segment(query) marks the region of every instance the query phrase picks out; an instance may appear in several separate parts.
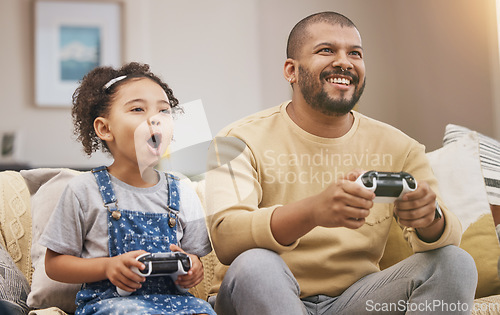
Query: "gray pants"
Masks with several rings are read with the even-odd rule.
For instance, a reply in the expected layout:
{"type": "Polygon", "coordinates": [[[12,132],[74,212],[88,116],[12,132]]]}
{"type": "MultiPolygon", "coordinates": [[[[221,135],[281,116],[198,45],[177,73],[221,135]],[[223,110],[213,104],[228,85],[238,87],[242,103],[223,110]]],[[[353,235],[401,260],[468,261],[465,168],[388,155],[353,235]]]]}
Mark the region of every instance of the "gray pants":
{"type": "Polygon", "coordinates": [[[447,246],[436,250],[416,254],[385,270],[368,275],[359,280],[337,297],[332,297],[321,295],[299,299],[300,288],[289,268],[277,253],[264,249],[252,249],[243,253],[234,260],[224,278],[215,305],[216,314],[260,314],[370,314],[374,313],[393,314],[471,314],[475,290],[477,283],[477,271],[472,257],[466,252],[455,246],[447,246]]]}

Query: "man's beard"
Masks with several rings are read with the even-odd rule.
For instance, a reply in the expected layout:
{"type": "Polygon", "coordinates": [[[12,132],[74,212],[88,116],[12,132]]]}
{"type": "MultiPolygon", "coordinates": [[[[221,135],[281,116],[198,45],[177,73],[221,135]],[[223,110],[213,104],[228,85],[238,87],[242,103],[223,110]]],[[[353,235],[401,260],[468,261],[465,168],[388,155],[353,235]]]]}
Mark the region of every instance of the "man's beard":
{"type": "Polygon", "coordinates": [[[364,90],[366,82],[366,78],[361,86],[358,86],[359,81],[359,77],[347,71],[341,72],[340,71],[324,72],[320,75],[320,83],[315,80],[310,72],[301,66],[299,66],[299,77],[301,78],[298,83],[300,89],[306,102],[314,109],[319,111],[324,114],[331,116],[341,116],[350,112],[354,107],[360,98],[364,90]],[[350,84],[355,85],[355,90],[351,99],[343,98],[336,100],[331,98],[325,90],[324,86],[321,82],[326,82],[325,78],[333,74],[337,74],[351,77],[350,84]]]}

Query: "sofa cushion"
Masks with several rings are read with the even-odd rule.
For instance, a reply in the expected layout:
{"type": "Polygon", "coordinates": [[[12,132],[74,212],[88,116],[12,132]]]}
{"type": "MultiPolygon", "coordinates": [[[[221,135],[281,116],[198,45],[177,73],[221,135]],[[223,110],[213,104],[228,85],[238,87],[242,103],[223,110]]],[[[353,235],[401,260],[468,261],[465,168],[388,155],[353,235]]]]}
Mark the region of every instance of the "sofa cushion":
{"type": "Polygon", "coordinates": [[[69,313],[73,313],[76,309],[75,300],[76,294],[80,288],[81,284],[70,284],[58,282],[51,279],[45,274],[45,254],[46,248],[37,243],[61,195],[69,180],[78,175],[79,172],[67,169],[40,169],[21,171],[21,174],[24,178],[31,194],[32,230],[33,243],[31,253],[34,269],[31,291],[28,297],[28,305],[33,308],[40,308],[57,307],[69,313]]]}
{"type": "Polygon", "coordinates": [[[483,215],[475,222],[470,225],[468,229],[464,232],[460,246],[465,250],[474,258],[478,272],[478,285],[476,291],[476,298],[491,296],[500,294],[500,281],[497,275],[497,264],[500,253],[497,237],[493,227],[494,225],[492,215],[483,215]]]}

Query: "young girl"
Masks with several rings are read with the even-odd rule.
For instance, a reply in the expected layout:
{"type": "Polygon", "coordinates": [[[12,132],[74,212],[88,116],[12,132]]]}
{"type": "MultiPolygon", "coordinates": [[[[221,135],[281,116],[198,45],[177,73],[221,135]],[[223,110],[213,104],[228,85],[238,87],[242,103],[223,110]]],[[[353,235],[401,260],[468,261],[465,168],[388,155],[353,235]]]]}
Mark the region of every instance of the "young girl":
{"type": "Polygon", "coordinates": [[[172,116],[178,108],[178,102],[170,88],[149,70],[149,66],[131,62],[118,70],[107,67],[99,67],[87,74],[73,96],[73,115],[75,130],[88,155],[101,148],[113,155],[113,163],[107,167],[101,167],[77,177],[68,184],[39,242],[47,247],[46,260],[46,274],[54,280],[70,283],[84,283],[76,298],[77,308],[76,314],[125,314],[216,314],[209,304],[178,288],[191,288],[203,280],[203,267],[199,258],[209,253],[211,249],[200,201],[189,185],[172,175],[157,172],[154,168],[172,139],[172,116]],[[131,267],[146,268],[136,258],[141,254],[185,250],[193,263],[187,275],[180,275],[174,283],[168,276],[143,277],[133,272],[131,267]],[[118,294],[117,287],[132,295],[118,294]]]}

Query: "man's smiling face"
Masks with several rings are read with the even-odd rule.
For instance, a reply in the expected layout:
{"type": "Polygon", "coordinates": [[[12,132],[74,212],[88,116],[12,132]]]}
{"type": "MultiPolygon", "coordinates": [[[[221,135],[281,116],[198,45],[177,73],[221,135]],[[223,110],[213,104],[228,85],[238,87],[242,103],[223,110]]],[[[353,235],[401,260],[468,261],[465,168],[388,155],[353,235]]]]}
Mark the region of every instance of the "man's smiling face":
{"type": "Polygon", "coordinates": [[[308,26],[308,34],[296,59],[298,63],[298,74],[297,83],[304,98],[309,105],[327,115],[340,115],[348,113],[358,101],[364,89],[365,83],[365,68],[361,43],[361,38],[356,28],[352,27],[343,27],[339,25],[333,25],[326,23],[315,23],[308,26]]]}

